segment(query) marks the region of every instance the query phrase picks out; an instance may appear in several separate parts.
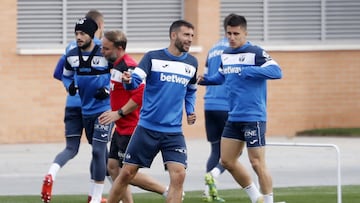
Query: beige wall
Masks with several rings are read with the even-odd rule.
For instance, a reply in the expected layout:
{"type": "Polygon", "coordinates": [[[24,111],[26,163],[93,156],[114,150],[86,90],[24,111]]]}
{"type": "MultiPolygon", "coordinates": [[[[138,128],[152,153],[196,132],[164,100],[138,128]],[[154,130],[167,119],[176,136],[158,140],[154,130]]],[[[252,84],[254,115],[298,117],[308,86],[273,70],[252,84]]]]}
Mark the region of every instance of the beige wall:
{"type": "MultiPolygon", "coordinates": [[[[284,79],[276,81],[269,81],[268,102],[269,113],[268,118],[268,136],[284,135],[291,136],[300,130],[321,127],[354,127],[359,126],[360,120],[359,114],[360,106],[360,87],[358,79],[360,75],[360,51],[354,51],[270,52],[271,56],[278,61],[283,70],[284,79]]],[[[63,122],[64,106],[66,93],[61,83],[52,79],[52,73],[59,56],[53,55],[35,56],[21,56],[16,54],[16,1],[10,0],[3,0],[0,9],[1,36],[0,57],[0,143],[63,142],[64,127],[63,122]]],[[[219,25],[218,18],[219,1],[213,0],[185,0],[185,18],[193,23],[197,29],[194,44],[202,47],[204,51],[194,55],[198,57],[201,73],[207,51],[217,39],[219,25]]],[[[199,87],[197,105],[198,122],[193,126],[184,125],[185,136],[204,137],[203,99],[204,87],[199,87]]],[[[142,57],[140,53],[132,55],[138,60],[142,57]]]]}

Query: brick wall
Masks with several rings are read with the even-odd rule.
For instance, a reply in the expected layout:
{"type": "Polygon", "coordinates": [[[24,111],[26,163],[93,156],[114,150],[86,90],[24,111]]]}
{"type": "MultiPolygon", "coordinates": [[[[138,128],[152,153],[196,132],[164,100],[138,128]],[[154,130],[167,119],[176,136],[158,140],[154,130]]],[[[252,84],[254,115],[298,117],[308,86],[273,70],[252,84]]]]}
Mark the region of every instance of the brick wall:
{"type": "MultiPolygon", "coordinates": [[[[284,135],[292,137],[297,131],[311,128],[332,127],[359,127],[360,119],[358,115],[360,110],[360,84],[358,80],[360,76],[360,50],[358,51],[344,51],[270,52],[271,56],[281,65],[284,75],[283,80],[269,81],[268,86],[268,136],[284,135]]],[[[16,1],[8,0],[3,0],[0,10],[1,16],[0,20],[4,29],[0,30],[1,37],[0,58],[0,85],[1,89],[0,98],[0,143],[23,143],[62,142],[64,137],[63,114],[66,93],[61,83],[52,79],[52,73],[59,56],[50,55],[46,56],[21,56],[16,54],[16,1]]],[[[218,6],[218,1],[204,2],[208,0],[194,1],[195,5],[185,17],[196,25],[196,35],[195,44],[203,47],[204,51],[195,55],[199,58],[200,72],[202,72],[206,51],[218,37],[213,33],[217,32],[219,22],[209,23],[208,16],[197,15],[196,13],[211,13],[211,8],[218,6]]],[[[184,132],[186,136],[197,137],[204,137],[203,101],[204,87],[199,87],[197,103],[197,111],[198,119],[195,125],[191,126],[184,125],[184,132]]],[[[133,55],[137,60],[141,59],[141,54],[133,55]]]]}

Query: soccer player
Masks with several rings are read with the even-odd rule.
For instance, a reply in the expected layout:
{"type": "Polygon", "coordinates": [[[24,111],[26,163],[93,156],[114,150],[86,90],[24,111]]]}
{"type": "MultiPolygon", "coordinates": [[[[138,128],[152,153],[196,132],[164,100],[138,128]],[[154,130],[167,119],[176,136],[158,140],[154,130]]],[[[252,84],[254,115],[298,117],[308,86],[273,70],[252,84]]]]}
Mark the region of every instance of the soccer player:
{"type": "MultiPolygon", "coordinates": [[[[226,202],[223,198],[219,197],[216,185],[216,178],[220,176],[225,170],[220,161],[220,143],[221,137],[228,115],[229,108],[228,99],[228,88],[225,83],[221,85],[216,85],[206,86],[206,91],[204,97],[204,107],[205,121],[206,137],[210,145],[211,152],[206,165],[205,184],[206,186],[203,195],[203,200],[206,202],[226,202]]],[[[223,37],[209,50],[206,61],[204,73],[205,76],[211,76],[217,73],[221,63],[221,55],[224,50],[230,46],[226,37],[223,37]]],[[[232,16],[230,15],[225,18],[223,24],[225,32],[226,29],[226,20],[232,16]]]]}
{"type": "Polygon", "coordinates": [[[107,151],[107,146],[112,130],[113,123],[105,125],[99,123],[98,118],[102,113],[110,109],[110,100],[109,96],[110,80],[110,67],[107,60],[102,56],[100,46],[96,44],[93,39],[96,31],[98,27],[95,21],[90,18],[85,17],[78,20],[75,26],[75,35],[77,43],[77,47],[69,51],[66,55],[66,62],[63,74],[63,82],[70,95],[74,95],[78,92],[81,99],[81,105],[83,122],[87,139],[92,148],[92,158],[90,166],[91,179],[95,181],[90,203],[99,203],[101,202],[104,185],[104,181],[106,173],[107,151]]]}
{"type": "MultiPolygon", "coordinates": [[[[99,116],[99,120],[100,124],[109,124],[115,121],[115,130],[113,134],[110,149],[108,163],[108,170],[113,180],[115,180],[121,170],[123,164],[124,154],[133,132],[137,124],[139,117],[139,113],[142,103],[142,97],[144,88],[144,84],[140,84],[135,90],[125,90],[122,81],[122,75],[124,71],[133,70],[137,65],[134,59],[126,53],[127,39],[124,33],[117,30],[105,32],[102,41],[102,54],[113,66],[111,73],[110,95],[111,111],[107,111],[99,116]]],[[[131,182],[132,185],[161,194],[165,196],[167,192],[165,187],[147,175],[139,172],[131,182]]],[[[133,202],[130,188],[129,186],[127,192],[121,201],[124,203],[129,203],[133,202]]]]}
{"type": "Polygon", "coordinates": [[[179,20],[172,23],[169,30],[170,44],[167,48],[148,52],[144,56],[141,61],[132,73],[125,71],[123,74],[122,79],[127,89],[133,89],[139,86],[146,79],[143,99],[143,103],[138,124],[130,141],[124,157],[124,164],[119,175],[114,182],[111,189],[108,201],[110,203],[117,203],[124,197],[127,187],[136,175],[139,168],[144,167],[149,168],[156,155],[161,151],[165,168],[169,172],[170,182],[168,193],[166,200],[167,203],[178,203],[182,202],[183,183],[185,179],[187,163],[187,152],[185,140],[182,130],[182,123],[183,105],[185,104],[187,119],[187,123],[191,125],[195,122],[196,118],[195,111],[196,75],[198,64],[197,59],[188,53],[194,36],[194,28],[192,24],[183,20],[179,20]]]}
{"type": "Polygon", "coordinates": [[[198,80],[198,84],[205,85],[211,85],[222,84],[225,80],[229,86],[229,101],[230,109],[227,122],[223,131],[221,141],[221,162],[225,169],[227,169],[240,186],[244,188],[253,203],[273,203],[272,177],[266,167],[265,156],[265,136],[267,115],[266,106],[267,84],[267,79],[278,79],[282,78],[282,72],[278,64],[261,48],[250,43],[247,39],[247,22],[244,16],[231,14],[232,16],[226,21],[226,36],[229,42],[229,48],[225,49],[221,57],[222,64],[218,72],[214,75],[209,77],[199,76],[198,80]],[[257,188],[245,167],[237,160],[242,153],[246,143],[250,163],[258,177],[262,194],[257,188]]]}
{"type": "MultiPolygon", "coordinates": [[[[225,202],[225,200],[219,197],[216,185],[216,178],[225,171],[224,167],[220,164],[220,145],[221,135],[227,119],[229,108],[227,95],[228,91],[226,85],[222,84],[223,85],[210,86],[206,86],[206,91],[204,97],[204,104],[205,126],[207,140],[210,144],[211,151],[206,165],[205,184],[206,186],[203,195],[203,200],[207,202],[225,202]]],[[[216,73],[221,63],[221,54],[228,46],[228,42],[226,38],[222,38],[209,50],[205,66],[204,75],[206,76],[210,76],[216,73]]]]}
{"type": "MultiPolygon", "coordinates": [[[[64,150],[57,154],[54,160],[49,169],[47,174],[44,178],[42,189],[41,196],[42,201],[48,203],[51,201],[52,190],[52,186],[58,172],[66,163],[77,155],[80,145],[83,128],[81,108],[81,101],[77,92],[74,96],[67,95],[66,99],[65,116],[64,118],[66,146],[64,150]]],[[[91,18],[96,22],[98,26],[98,30],[95,32],[94,41],[97,44],[101,44],[100,40],[102,36],[104,25],[104,19],[102,14],[97,10],[89,10],[85,16],[91,18]]],[[[72,40],[67,46],[64,54],[60,58],[54,70],[53,77],[61,82],[66,58],[66,53],[77,46],[76,40],[72,40]]],[[[92,189],[90,189],[89,194],[89,199],[91,199],[91,193],[92,189]]],[[[106,202],[105,198],[102,202],[106,202]]]]}

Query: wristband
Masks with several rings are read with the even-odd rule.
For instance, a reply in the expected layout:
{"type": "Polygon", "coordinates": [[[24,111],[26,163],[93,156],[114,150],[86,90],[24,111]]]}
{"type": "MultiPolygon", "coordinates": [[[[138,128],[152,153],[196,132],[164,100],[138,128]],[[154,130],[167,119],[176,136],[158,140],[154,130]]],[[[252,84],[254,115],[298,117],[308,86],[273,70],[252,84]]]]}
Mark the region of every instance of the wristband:
{"type": "Polygon", "coordinates": [[[118,113],[119,116],[124,117],[125,117],[124,113],[123,113],[122,109],[119,109],[117,113],[118,113]]]}

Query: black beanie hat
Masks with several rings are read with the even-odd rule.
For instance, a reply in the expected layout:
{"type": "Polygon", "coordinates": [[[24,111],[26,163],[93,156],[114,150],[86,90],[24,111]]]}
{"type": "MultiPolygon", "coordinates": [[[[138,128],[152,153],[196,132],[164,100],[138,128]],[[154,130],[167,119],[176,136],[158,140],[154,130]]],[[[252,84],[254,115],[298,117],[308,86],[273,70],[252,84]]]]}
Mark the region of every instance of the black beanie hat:
{"type": "Polygon", "coordinates": [[[87,34],[93,39],[94,37],[95,32],[97,31],[98,27],[96,22],[90,18],[84,17],[85,18],[80,18],[76,23],[75,28],[75,32],[78,31],[82,31],[87,34]]]}

